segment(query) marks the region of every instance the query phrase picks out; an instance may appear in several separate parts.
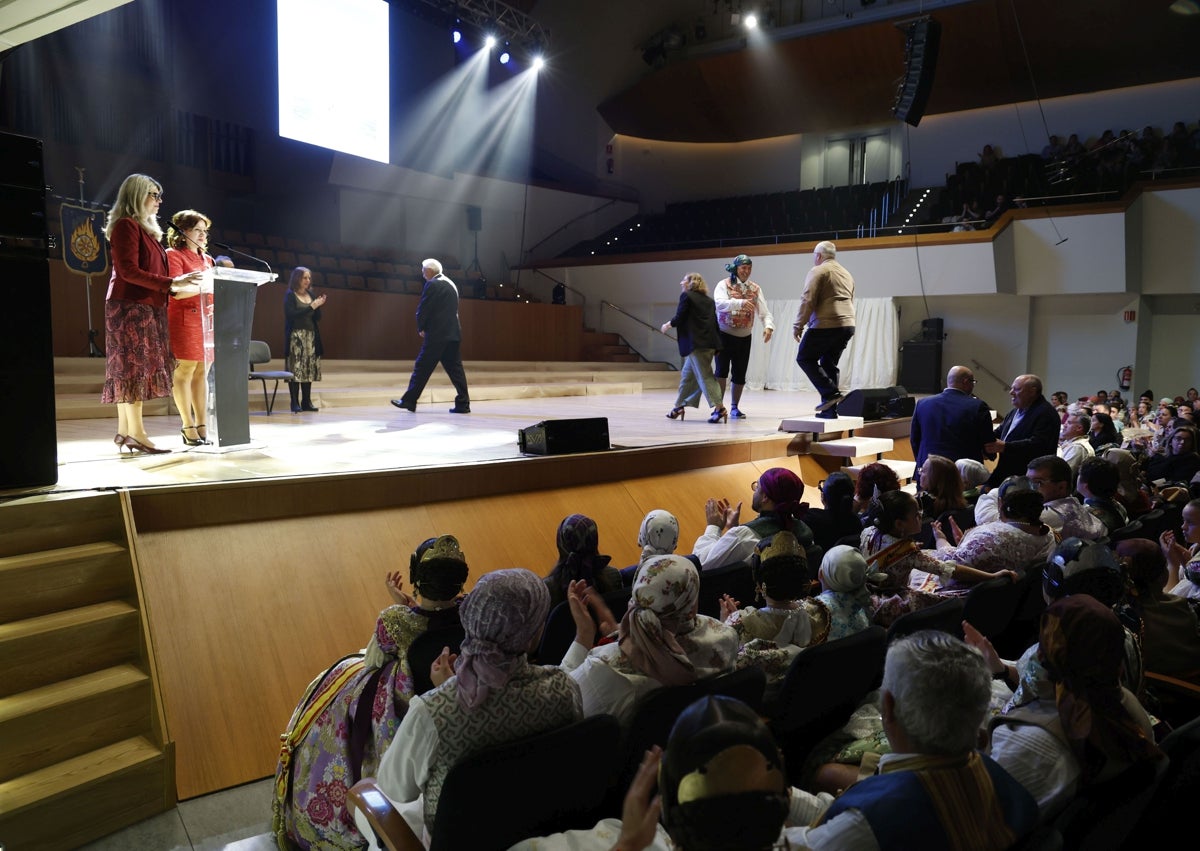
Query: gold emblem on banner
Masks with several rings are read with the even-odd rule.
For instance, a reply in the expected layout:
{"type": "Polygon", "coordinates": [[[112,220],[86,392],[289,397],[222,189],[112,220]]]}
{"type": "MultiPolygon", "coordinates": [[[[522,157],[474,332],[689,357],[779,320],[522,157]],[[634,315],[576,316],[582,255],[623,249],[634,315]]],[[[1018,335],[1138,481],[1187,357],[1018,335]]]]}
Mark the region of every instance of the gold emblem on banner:
{"type": "Polygon", "coordinates": [[[88,218],[82,222],[75,228],[70,237],[70,247],[73,254],[84,268],[89,268],[100,254],[100,243],[93,226],[92,218],[88,218]]]}

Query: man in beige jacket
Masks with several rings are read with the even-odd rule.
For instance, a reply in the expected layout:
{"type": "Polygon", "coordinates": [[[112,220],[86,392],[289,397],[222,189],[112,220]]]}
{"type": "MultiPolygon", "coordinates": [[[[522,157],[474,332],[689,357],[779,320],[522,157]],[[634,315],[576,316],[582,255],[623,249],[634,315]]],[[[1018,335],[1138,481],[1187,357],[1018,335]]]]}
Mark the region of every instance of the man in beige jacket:
{"type": "Polygon", "coordinates": [[[836,247],[831,241],[821,241],[814,247],[814,267],[807,275],[801,303],[793,328],[794,339],[800,343],[796,359],[797,363],[820,394],[821,402],[817,407],[818,417],[837,418],[837,404],[842,398],[838,385],[839,373],[838,362],[854,332],[855,320],[854,301],[854,280],[850,274],[836,259],[836,247]]]}

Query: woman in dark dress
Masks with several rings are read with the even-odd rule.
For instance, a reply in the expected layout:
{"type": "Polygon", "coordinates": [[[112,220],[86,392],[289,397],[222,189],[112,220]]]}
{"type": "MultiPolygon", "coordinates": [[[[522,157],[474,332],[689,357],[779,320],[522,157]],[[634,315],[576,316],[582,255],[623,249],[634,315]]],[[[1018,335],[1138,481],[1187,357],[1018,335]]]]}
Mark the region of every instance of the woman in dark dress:
{"type": "Polygon", "coordinates": [[[323,352],[319,330],[321,308],[328,298],[325,294],[314,298],[311,292],[312,274],[310,269],[298,265],[293,271],[289,280],[289,288],[284,297],[286,369],[294,374],[294,380],[289,382],[292,413],[319,411],[311,402],[311,382],[321,380],[321,359],[323,352]]]}
{"type": "Polygon", "coordinates": [[[713,410],[708,421],[714,423],[727,421],[728,412],[721,402],[721,392],[712,370],[712,358],[721,345],[714,300],[708,295],[705,280],[697,273],[688,273],[679,284],[682,291],[675,316],[660,328],[665,335],[672,326],[678,328],[678,346],[680,354],[684,359],[676,405],[666,416],[672,419],[683,419],[687,406],[698,407],[701,392],[713,410]]]}
{"type": "Polygon", "coordinates": [[[119,422],[114,444],[133,453],[160,454],[171,451],[155,447],[150,441],[143,422],[142,405],[145,400],[171,396],[174,362],[170,352],[167,310],[168,296],[178,288],[200,283],[201,271],[171,277],[166,253],[161,241],[163,233],[156,218],[163,196],[161,184],[146,175],[132,174],[123,181],[104,228],[110,244],[113,270],[105,304],[106,368],[101,403],[117,403],[119,422]]]}

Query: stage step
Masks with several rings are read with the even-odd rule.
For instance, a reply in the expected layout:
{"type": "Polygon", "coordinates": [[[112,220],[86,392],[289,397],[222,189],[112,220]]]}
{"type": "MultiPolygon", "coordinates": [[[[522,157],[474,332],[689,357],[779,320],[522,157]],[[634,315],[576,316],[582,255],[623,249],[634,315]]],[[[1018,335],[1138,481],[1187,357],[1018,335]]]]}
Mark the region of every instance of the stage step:
{"type": "Polygon", "coordinates": [[[132,579],[129,573],[129,553],[124,547],[110,542],[97,542],[77,546],[47,550],[0,558],[0,623],[89,605],[133,594],[132,579]]]}
{"type": "MultiPolygon", "coordinates": [[[[680,375],[663,364],[638,363],[635,356],[632,362],[573,362],[548,364],[537,362],[468,362],[464,364],[473,400],[484,401],[552,397],[635,394],[650,390],[676,389],[680,375]]],[[[402,393],[412,369],[411,361],[366,361],[324,361],[322,381],[313,384],[313,402],[320,407],[336,407],[385,405],[402,393]]],[[[104,364],[102,359],[71,358],[55,360],[57,420],[106,419],[115,417],[115,407],[99,403],[104,364]]],[[[439,369],[432,377],[422,400],[435,403],[454,400],[454,391],[446,375],[439,369]]],[[[172,400],[158,399],[144,403],[145,416],[175,414],[172,400]]],[[[260,383],[250,385],[249,402],[250,412],[266,412],[260,383]]],[[[275,409],[288,410],[288,389],[281,383],[275,409]]],[[[263,367],[268,370],[284,368],[282,359],[277,358],[263,367]]]]}
{"type": "Polygon", "coordinates": [[[170,808],[175,801],[164,801],[164,789],[173,789],[172,764],[166,753],[146,737],[135,736],[0,783],[0,835],[7,848],[46,851],[74,848],[170,808]]]}
{"type": "Polygon", "coordinates": [[[820,418],[813,415],[808,415],[783,419],[778,430],[790,433],[802,433],[825,434],[850,431],[863,428],[865,420],[861,417],[841,416],[831,419],[820,418]]]}
{"type": "Polygon", "coordinates": [[[0,695],[14,694],[138,658],[139,620],[137,608],[123,601],[112,600],[106,602],[20,620],[0,625],[0,695]]]}
{"type": "Polygon", "coordinates": [[[174,746],[168,739],[157,686],[149,673],[155,671],[153,649],[147,642],[148,626],[141,618],[138,580],[128,540],[124,495],[106,494],[40,496],[0,506],[0,755],[0,843],[12,848],[73,848],[175,806],[174,746]]]}
{"type": "Polygon", "coordinates": [[[0,698],[0,751],[6,755],[0,763],[0,783],[129,737],[149,733],[150,678],[133,664],[125,664],[0,698]]]}
{"type": "Polygon", "coordinates": [[[848,437],[823,441],[814,441],[809,448],[810,454],[832,456],[846,459],[871,457],[880,455],[893,449],[893,441],[888,438],[864,437],[848,437]]]}

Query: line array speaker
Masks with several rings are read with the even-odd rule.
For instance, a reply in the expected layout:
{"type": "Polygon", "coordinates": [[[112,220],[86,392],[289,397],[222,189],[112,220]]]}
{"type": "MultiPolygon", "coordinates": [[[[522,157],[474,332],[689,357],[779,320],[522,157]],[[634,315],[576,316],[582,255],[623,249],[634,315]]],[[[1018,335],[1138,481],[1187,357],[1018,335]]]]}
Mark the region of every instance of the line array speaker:
{"type": "Polygon", "coordinates": [[[933,84],[940,41],[941,25],[930,16],[914,22],[908,26],[905,51],[906,57],[905,77],[898,91],[893,113],[896,118],[916,127],[924,114],[933,84]]]}

